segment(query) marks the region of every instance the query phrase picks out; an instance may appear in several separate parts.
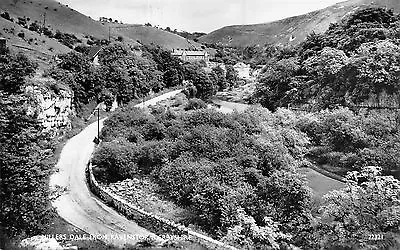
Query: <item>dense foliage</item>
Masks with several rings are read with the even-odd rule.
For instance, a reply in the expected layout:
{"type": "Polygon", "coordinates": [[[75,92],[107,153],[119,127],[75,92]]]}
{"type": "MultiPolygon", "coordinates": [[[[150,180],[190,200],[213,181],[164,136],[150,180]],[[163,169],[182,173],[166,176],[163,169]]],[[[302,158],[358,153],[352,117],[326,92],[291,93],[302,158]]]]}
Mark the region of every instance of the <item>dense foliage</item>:
{"type": "Polygon", "coordinates": [[[400,143],[399,118],[396,112],[389,111],[385,112],[379,111],[361,112],[357,114],[346,108],[341,108],[330,111],[326,110],[315,113],[307,113],[298,116],[297,125],[300,129],[308,135],[312,143],[309,152],[309,156],[314,159],[320,164],[330,164],[329,171],[337,171],[340,175],[345,175],[348,170],[360,170],[364,167],[371,166],[381,166],[385,174],[399,174],[400,166],[400,143]]]}
{"type": "Polygon", "coordinates": [[[1,228],[8,236],[27,235],[37,235],[49,226],[49,221],[53,213],[49,197],[48,178],[52,165],[50,160],[53,154],[53,146],[46,134],[42,132],[42,128],[38,122],[34,101],[20,90],[25,83],[25,78],[34,72],[34,64],[22,55],[12,55],[5,51],[1,56],[0,68],[4,69],[1,80],[4,84],[4,89],[0,90],[0,146],[1,150],[0,159],[1,172],[0,177],[0,197],[1,203],[0,216],[1,228]]]}
{"type": "MultiPolygon", "coordinates": [[[[71,87],[74,92],[74,101],[78,111],[85,105],[92,101],[98,102],[105,101],[110,105],[110,100],[116,99],[120,104],[126,104],[133,100],[147,95],[151,92],[157,92],[163,90],[164,88],[178,86],[182,84],[183,76],[183,70],[178,59],[172,57],[170,53],[161,49],[160,47],[146,47],[142,48],[143,52],[132,49],[120,43],[116,43],[104,47],[99,55],[100,67],[95,67],[85,53],[79,53],[74,51],[66,54],[59,55],[57,62],[46,74],[71,87]]],[[[76,50],[84,52],[84,48],[76,50]]]]}
{"type": "Polygon", "coordinates": [[[383,247],[394,243],[400,221],[399,216],[399,198],[398,181],[392,177],[380,175],[399,168],[398,143],[399,134],[392,114],[376,113],[356,114],[348,109],[340,109],[315,113],[297,113],[284,109],[279,109],[274,113],[262,108],[251,108],[243,113],[222,114],[212,110],[201,109],[178,113],[156,107],[147,112],[130,107],[126,107],[113,115],[106,123],[102,133],[103,143],[94,155],[95,174],[103,183],[115,182],[129,178],[150,178],[160,186],[160,193],[195,214],[181,222],[199,226],[208,233],[242,249],[264,249],[290,248],[294,245],[309,248],[383,247]],[[299,167],[310,164],[305,156],[340,167],[342,172],[358,170],[348,175],[348,185],[345,189],[328,193],[323,199],[320,209],[311,207],[312,194],[302,176],[296,172],[299,167]],[[378,234],[383,240],[372,240],[378,234]],[[372,219],[370,212],[380,218],[372,219]],[[382,166],[382,172],[377,168],[369,166],[382,166]],[[311,214],[312,209],[319,214],[311,214]]]}
{"type": "Polygon", "coordinates": [[[25,78],[33,75],[37,67],[38,66],[21,53],[17,54],[11,54],[7,49],[0,51],[0,90],[10,93],[14,93],[21,92],[23,86],[25,82],[25,78]]]}
{"type": "Polygon", "coordinates": [[[388,249],[390,246],[397,250],[400,244],[393,245],[400,232],[400,181],[395,179],[391,176],[382,176],[379,168],[373,167],[366,167],[358,172],[350,172],[347,176],[347,184],[346,188],[337,191],[333,191],[325,196],[323,203],[320,209],[321,217],[318,227],[317,235],[319,246],[334,249],[342,249],[350,247],[360,249],[388,249]]]}
{"type": "Polygon", "coordinates": [[[365,8],[357,11],[337,24],[332,24],[324,34],[311,33],[296,51],[291,48],[269,47],[263,52],[263,56],[257,62],[267,64],[259,78],[260,83],[257,88],[255,99],[264,106],[273,110],[281,106],[306,104],[316,109],[331,108],[339,105],[352,107],[366,102],[375,105],[386,105],[391,100],[387,98],[381,103],[382,96],[398,96],[400,88],[400,77],[399,73],[400,57],[400,17],[389,10],[378,8],[365,8]]]}
{"type": "Polygon", "coordinates": [[[305,150],[308,140],[302,132],[284,122],[285,112],[274,114],[262,109],[252,109],[243,114],[236,113],[227,115],[212,110],[202,109],[179,113],[157,109],[149,113],[128,106],[108,119],[102,132],[103,143],[94,155],[93,162],[96,166],[95,171],[96,177],[104,182],[113,182],[137,176],[149,176],[162,187],[163,194],[171,198],[178,204],[191,210],[195,215],[188,223],[194,223],[213,235],[224,236],[232,229],[240,225],[243,218],[251,217],[259,227],[268,227],[277,232],[276,239],[271,240],[271,246],[282,240],[288,243],[303,242],[300,225],[309,223],[309,212],[310,192],[301,176],[296,173],[295,168],[303,163],[305,150]],[[289,233],[292,237],[282,237],[289,233]]]}

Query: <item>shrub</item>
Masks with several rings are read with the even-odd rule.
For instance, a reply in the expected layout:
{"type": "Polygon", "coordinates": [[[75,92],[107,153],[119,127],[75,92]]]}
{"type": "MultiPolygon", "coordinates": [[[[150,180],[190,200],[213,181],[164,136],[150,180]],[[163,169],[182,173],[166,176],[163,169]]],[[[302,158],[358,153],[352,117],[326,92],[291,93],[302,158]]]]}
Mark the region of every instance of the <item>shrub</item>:
{"type": "Polygon", "coordinates": [[[138,167],[142,174],[148,175],[153,172],[157,176],[162,166],[167,163],[171,160],[174,154],[175,148],[175,144],[170,142],[162,141],[147,141],[140,145],[140,155],[137,161],[138,167]]]}
{"type": "Polygon", "coordinates": [[[74,44],[82,42],[73,34],[63,33],[58,30],[57,29],[55,36],[54,34],[54,38],[55,38],[61,43],[72,49],[74,46],[74,44]]]}
{"type": "Polygon", "coordinates": [[[17,22],[20,26],[25,27],[27,26],[27,21],[25,17],[21,18],[23,17],[18,17],[18,22],[17,22]]]}
{"type": "Polygon", "coordinates": [[[186,105],[185,109],[186,111],[191,110],[203,109],[207,108],[207,105],[203,100],[195,98],[191,98],[193,99],[190,99],[188,104],[186,105]]]}
{"type": "Polygon", "coordinates": [[[138,172],[138,168],[135,162],[138,154],[137,149],[134,145],[130,143],[123,140],[119,140],[121,141],[104,142],[100,148],[95,153],[93,157],[92,162],[95,166],[93,170],[96,177],[99,181],[107,183],[111,183],[124,180],[124,179],[131,178],[138,172]]]}
{"type": "Polygon", "coordinates": [[[206,160],[203,160],[198,162],[189,154],[182,154],[179,158],[170,163],[163,166],[160,171],[158,177],[165,193],[176,200],[178,202],[183,205],[190,205],[192,198],[194,194],[194,189],[197,183],[208,176],[212,173],[213,167],[212,163],[206,160]]]}
{"type": "Polygon", "coordinates": [[[7,20],[12,21],[13,21],[13,20],[10,16],[8,12],[4,12],[0,14],[1,17],[7,20]]]}
{"type": "Polygon", "coordinates": [[[23,39],[25,38],[25,33],[21,31],[22,32],[20,32],[16,35],[19,35],[17,36],[23,39]]]}
{"type": "Polygon", "coordinates": [[[55,37],[54,36],[53,32],[48,28],[47,27],[43,27],[42,30],[43,34],[48,37],[51,38],[55,37]]]}

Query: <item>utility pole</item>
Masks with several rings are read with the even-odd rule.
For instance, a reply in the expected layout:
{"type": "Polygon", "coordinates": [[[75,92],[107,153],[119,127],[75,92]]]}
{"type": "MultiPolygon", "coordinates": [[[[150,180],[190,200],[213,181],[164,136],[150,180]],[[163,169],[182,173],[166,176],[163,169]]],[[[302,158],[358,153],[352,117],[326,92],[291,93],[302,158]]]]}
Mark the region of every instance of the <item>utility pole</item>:
{"type": "Polygon", "coordinates": [[[100,132],[100,126],[99,122],[100,118],[99,120],[99,115],[100,107],[98,107],[97,110],[97,136],[98,140],[97,140],[99,144],[100,140],[99,134],[100,132]]]}
{"type": "Polygon", "coordinates": [[[110,44],[111,42],[111,26],[109,26],[109,35],[108,40],[110,44]]]}
{"type": "Polygon", "coordinates": [[[46,12],[44,12],[43,17],[43,24],[40,34],[41,36],[42,34],[43,33],[46,26],[45,27],[46,23],[46,12]]]}
{"type": "Polygon", "coordinates": [[[99,114],[100,108],[99,106],[93,111],[96,112],[97,110],[97,137],[95,137],[93,141],[95,144],[99,144],[100,142],[100,118],[99,120],[100,115],[99,114]]]}

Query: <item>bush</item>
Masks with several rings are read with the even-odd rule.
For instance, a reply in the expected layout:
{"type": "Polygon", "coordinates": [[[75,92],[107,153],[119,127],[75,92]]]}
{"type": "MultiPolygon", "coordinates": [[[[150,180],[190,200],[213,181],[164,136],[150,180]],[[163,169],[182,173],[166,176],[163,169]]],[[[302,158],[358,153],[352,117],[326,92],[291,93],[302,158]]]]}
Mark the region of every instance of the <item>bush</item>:
{"type": "Polygon", "coordinates": [[[197,183],[211,174],[213,169],[211,162],[205,160],[198,162],[194,160],[190,154],[182,154],[179,158],[170,163],[163,166],[160,171],[158,177],[163,188],[164,192],[181,204],[184,205],[190,205],[194,194],[194,189],[197,183]]]}
{"type": "Polygon", "coordinates": [[[49,29],[49,28],[46,27],[42,28],[42,31],[44,35],[50,38],[53,38],[54,36],[53,32],[49,29]]]}
{"type": "Polygon", "coordinates": [[[138,153],[137,148],[132,144],[123,140],[120,141],[106,142],[102,143],[102,146],[95,153],[92,160],[92,164],[95,166],[93,170],[96,178],[100,181],[106,183],[111,183],[121,181],[126,179],[131,178],[138,172],[138,168],[134,160],[137,159],[138,153]]]}
{"type": "Polygon", "coordinates": [[[19,35],[17,36],[23,39],[25,38],[25,33],[21,31],[22,32],[20,32],[16,35],[19,35]]]}
{"type": "Polygon", "coordinates": [[[8,12],[4,12],[0,14],[1,17],[12,22],[14,22],[13,18],[11,18],[8,12]]]}
{"type": "Polygon", "coordinates": [[[57,29],[55,36],[54,34],[54,38],[58,40],[61,43],[72,49],[76,43],[81,43],[81,39],[80,41],[74,34],[63,33],[58,30],[57,29]]]}
{"type": "Polygon", "coordinates": [[[203,109],[207,108],[207,105],[203,100],[195,98],[191,98],[193,99],[190,99],[188,104],[186,105],[185,109],[186,111],[191,110],[203,109]]]}
{"type": "Polygon", "coordinates": [[[137,161],[138,166],[142,174],[148,175],[148,174],[152,173],[157,176],[162,166],[167,163],[171,160],[174,154],[175,148],[175,144],[170,142],[162,141],[148,141],[140,145],[140,155],[137,161]]]}
{"type": "Polygon", "coordinates": [[[36,32],[39,32],[40,31],[40,27],[35,21],[33,24],[32,22],[29,26],[29,30],[36,32]]]}

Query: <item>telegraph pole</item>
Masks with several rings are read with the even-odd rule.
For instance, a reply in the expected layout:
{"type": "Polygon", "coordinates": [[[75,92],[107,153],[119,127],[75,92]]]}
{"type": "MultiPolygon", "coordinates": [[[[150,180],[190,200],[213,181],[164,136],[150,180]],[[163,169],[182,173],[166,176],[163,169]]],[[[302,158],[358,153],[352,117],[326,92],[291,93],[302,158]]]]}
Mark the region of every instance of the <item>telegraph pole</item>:
{"type": "Polygon", "coordinates": [[[46,26],[45,27],[46,23],[46,12],[44,12],[43,17],[43,24],[40,34],[41,36],[42,34],[43,33],[46,26]]]}
{"type": "Polygon", "coordinates": [[[109,26],[109,35],[108,40],[110,44],[111,42],[111,26],[109,26]]]}
{"type": "Polygon", "coordinates": [[[97,136],[98,140],[97,140],[99,144],[100,140],[99,134],[100,132],[100,128],[99,119],[100,121],[99,117],[99,113],[100,109],[98,106],[97,111],[97,136]]]}

